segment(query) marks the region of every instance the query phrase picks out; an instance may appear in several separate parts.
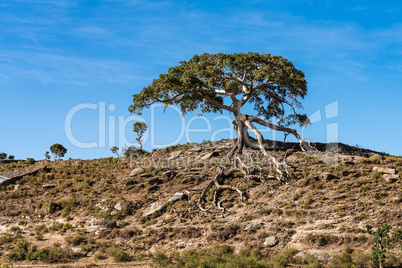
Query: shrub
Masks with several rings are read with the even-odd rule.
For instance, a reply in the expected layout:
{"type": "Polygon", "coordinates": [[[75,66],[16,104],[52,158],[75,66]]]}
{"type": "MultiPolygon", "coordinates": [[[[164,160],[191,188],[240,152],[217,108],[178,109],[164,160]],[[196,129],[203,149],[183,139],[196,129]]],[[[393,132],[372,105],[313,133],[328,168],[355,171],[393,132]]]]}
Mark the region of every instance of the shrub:
{"type": "Polygon", "coordinates": [[[118,250],[112,254],[113,257],[115,261],[120,262],[126,262],[131,260],[131,256],[126,252],[122,250],[118,250]]]}

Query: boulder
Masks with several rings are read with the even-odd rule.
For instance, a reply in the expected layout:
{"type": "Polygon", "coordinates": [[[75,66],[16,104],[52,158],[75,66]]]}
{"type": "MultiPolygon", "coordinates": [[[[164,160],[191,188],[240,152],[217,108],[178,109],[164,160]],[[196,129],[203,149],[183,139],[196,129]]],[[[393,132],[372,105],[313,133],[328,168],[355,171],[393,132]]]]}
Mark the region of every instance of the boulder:
{"type": "Polygon", "coordinates": [[[330,173],[323,173],[319,175],[318,174],[318,179],[323,180],[328,180],[337,179],[339,178],[334,175],[330,173]]]}
{"type": "Polygon", "coordinates": [[[188,196],[183,193],[177,192],[166,202],[172,202],[172,203],[183,199],[188,198],[186,197],[188,196]]]}
{"type": "Polygon", "coordinates": [[[157,201],[149,205],[147,209],[145,211],[143,215],[145,217],[151,216],[159,213],[163,212],[165,208],[166,207],[164,203],[160,202],[157,201]]]}
{"type": "Polygon", "coordinates": [[[142,174],[145,170],[142,168],[136,168],[132,170],[130,174],[130,176],[135,176],[139,174],[142,174]]]}
{"type": "Polygon", "coordinates": [[[376,171],[380,173],[389,174],[395,174],[398,172],[394,169],[382,167],[373,167],[373,171],[376,171]]]}
{"type": "Polygon", "coordinates": [[[151,193],[156,191],[160,188],[159,187],[158,185],[152,185],[154,186],[150,186],[147,191],[149,192],[147,193],[151,193]]]}
{"type": "Polygon", "coordinates": [[[171,170],[168,170],[162,173],[169,178],[170,178],[174,177],[177,173],[171,170]]]}
{"type": "Polygon", "coordinates": [[[251,223],[246,226],[245,225],[244,231],[250,230],[258,227],[264,224],[260,222],[257,223],[251,223]]]}
{"type": "Polygon", "coordinates": [[[119,203],[118,201],[114,207],[114,209],[118,210],[119,211],[123,210],[123,204],[120,200],[119,203]]]}
{"type": "Polygon", "coordinates": [[[392,201],[396,203],[397,203],[401,202],[401,198],[399,197],[393,197],[392,201]]]}
{"type": "Polygon", "coordinates": [[[203,149],[199,147],[196,147],[189,149],[189,151],[194,152],[201,152],[202,150],[203,149]]]}
{"type": "Polygon", "coordinates": [[[147,180],[148,185],[149,184],[158,184],[162,182],[159,178],[160,177],[154,177],[147,180]]]}
{"type": "Polygon", "coordinates": [[[171,153],[170,154],[168,160],[173,160],[179,158],[179,156],[183,153],[180,151],[175,151],[171,153]]]}
{"type": "Polygon", "coordinates": [[[391,183],[392,183],[398,180],[399,179],[399,175],[395,174],[384,174],[383,177],[386,182],[391,183]]]}
{"type": "Polygon", "coordinates": [[[215,151],[212,152],[205,155],[200,158],[202,160],[207,160],[213,157],[218,155],[219,153],[215,151]]]}
{"type": "Polygon", "coordinates": [[[44,184],[41,186],[45,189],[49,189],[54,188],[58,185],[54,184],[44,184]]]}
{"type": "Polygon", "coordinates": [[[276,245],[278,241],[277,240],[275,236],[269,236],[271,237],[267,237],[264,242],[264,246],[272,247],[276,245]]]}

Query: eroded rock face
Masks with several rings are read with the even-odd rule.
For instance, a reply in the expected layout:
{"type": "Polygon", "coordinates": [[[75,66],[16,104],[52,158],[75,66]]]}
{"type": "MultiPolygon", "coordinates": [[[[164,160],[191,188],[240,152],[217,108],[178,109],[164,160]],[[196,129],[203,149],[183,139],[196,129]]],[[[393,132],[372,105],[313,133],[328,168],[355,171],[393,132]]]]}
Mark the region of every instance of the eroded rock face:
{"type": "Polygon", "coordinates": [[[373,171],[376,171],[380,173],[389,174],[395,174],[398,172],[394,169],[382,167],[373,167],[373,171]]]}
{"type": "Polygon", "coordinates": [[[168,160],[173,160],[179,158],[179,156],[183,153],[180,151],[175,151],[171,153],[170,154],[168,160]]]}
{"type": "Polygon", "coordinates": [[[177,192],[166,202],[172,202],[172,203],[183,199],[188,198],[186,197],[188,196],[183,193],[177,192]]]}
{"type": "Polygon", "coordinates": [[[397,182],[395,181],[399,180],[399,175],[395,174],[384,174],[383,177],[386,182],[390,183],[397,182]]]}
{"type": "Polygon", "coordinates": [[[164,203],[160,202],[157,201],[149,205],[149,206],[145,211],[143,215],[145,217],[151,216],[153,215],[158,214],[164,211],[165,207],[166,207],[164,203]]]}
{"type": "Polygon", "coordinates": [[[154,177],[149,179],[148,178],[147,183],[152,185],[161,183],[162,181],[158,178],[160,177],[154,177]]]}
{"type": "Polygon", "coordinates": [[[202,160],[207,160],[215,156],[218,156],[219,154],[218,152],[214,151],[205,155],[200,158],[202,160]]]}
{"type": "Polygon", "coordinates": [[[142,168],[136,168],[132,170],[130,174],[130,176],[135,176],[139,174],[142,174],[145,170],[142,168]]]}

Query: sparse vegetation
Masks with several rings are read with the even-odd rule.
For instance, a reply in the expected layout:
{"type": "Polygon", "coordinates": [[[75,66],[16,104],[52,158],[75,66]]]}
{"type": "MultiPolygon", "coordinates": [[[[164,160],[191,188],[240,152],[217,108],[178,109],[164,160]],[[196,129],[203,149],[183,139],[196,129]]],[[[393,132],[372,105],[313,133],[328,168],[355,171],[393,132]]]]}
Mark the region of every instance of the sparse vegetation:
{"type": "MultiPolygon", "coordinates": [[[[335,167],[339,175],[337,180],[320,179],[319,174],[327,173],[332,168],[309,157],[304,157],[296,151],[290,157],[297,157],[298,163],[293,166],[293,178],[286,185],[274,180],[261,181],[257,178],[245,181],[243,172],[235,172],[222,178],[223,185],[232,185],[244,191],[244,202],[229,189],[223,189],[217,193],[222,206],[226,210],[201,212],[193,209],[202,194],[199,188],[215,176],[212,164],[222,153],[199,166],[195,159],[220,146],[228,146],[229,141],[224,140],[214,143],[177,145],[148,154],[141,154],[131,159],[135,166],[131,168],[127,158],[114,161],[109,158],[92,160],[36,161],[33,165],[24,160],[0,163],[0,172],[22,171],[46,163],[45,167],[32,175],[26,176],[13,185],[0,187],[0,220],[6,231],[0,235],[0,249],[3,262],[35,261],[48,263],[79,262],[92,256],[98,262],[134,262],[150,260],[149,249],[156,248],[162,252],[177,251],[173,254],[153,254],[152,265],[179,267],[185,262],[216,267],[239,265],[254,267],[284,267],[288,265],[312,267],[339,267],[340,263],[345,263],[351,267],[367,267],[376,266],[369,251],[375,237],[361,232],[361,224],[390,224],[394,230],[400,228],[402,188],[401,180],[388,183],[372,169],[379,164],[357,160],[353,166],[353,177],[348,165],[341,164],[335,167]],[[185,166],[176,167],[166,160],[170,154],[177,151],[192,160],[185,166]],[[293,250],[281,251],[302,242],[306,249],[328,252],[317,258],[293,250]],[[156,201],[167,203],[162,213],[144,217],[145,210],[156,201]],[[165,202],[177,192],[186,193],[185,189],[191,192],[190,200],[187,195],[174,202],[165,202]],[[216,255],[206,246],[215,243],[224,244],[229,248],[214,248],[222,253],[216,255]],[[130,172],[137,167],[142,167],[142,173],[130,176],[130,172]],[[201,152],[191,153],[192,149],[201,147],[201,152]],[[351,247],[339,254],[339,247],[351,247]],[[270,247],[268,241],[274,237],[276,241],[270,247]],[[53,242],[59,243],[54,246],[47,246],[53,242]]],[[[384,265],[401,265],[401,250],[399,246],[386,250],[384,265]]],[[[214,189],[210,189],[206,195],[204,206],[208,209],[214,208],[214,189]]],[[[285,155],[284,151],[278,151],[279,158],[285,155]]],[[[392,163],[398,163],[399,158],[391,159],[392,163]]],[[[382,163],[391,161],[387,158],[382,159],[382,163]]],[[[267,168],[267,174],[273,170],[267,168]]],[[[258,171],[250,174],[258,175],[258,171]]]]}

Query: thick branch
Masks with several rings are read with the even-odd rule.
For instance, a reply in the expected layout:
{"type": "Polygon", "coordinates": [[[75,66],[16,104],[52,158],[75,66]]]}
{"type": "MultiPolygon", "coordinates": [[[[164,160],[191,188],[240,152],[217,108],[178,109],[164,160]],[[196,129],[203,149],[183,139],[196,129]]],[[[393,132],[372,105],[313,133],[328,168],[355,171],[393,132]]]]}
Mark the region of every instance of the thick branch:
{"type": "MultiPolygon", "coordinates": [[[[281,126],[276,125],[265,121],[257,117],[248,115],[243,115],[244,117],[243,121],[255,122],[261,125],[263,125],[275,130],[281,131],[285,132],[290,133],[299,141],[300,146],[303,151],[306,151],[306,148],[304,146],[304,140],[306,139],[302,139],[295,129],[293,129],[281,126]]],[[[309,146],[310,148],[312,147],[310,146],[309,146]]]]}
{"type": "Polygon", "coordinates": [[[284,181],[285,175],[281,169],[281,168],[283,165],[283,163],[281,163],[274,157],[268,153],[265,149],[263,142],[264,140],[262,135],[254,125],[252,125],[250,121],[246,120],[244,122],[251,130],[257,137],[260,149],[264,156],[268,157],[272,163],[276,166],[276,171],[279,175],[279,178],[277,178],[281,181],[284,181]]]}

